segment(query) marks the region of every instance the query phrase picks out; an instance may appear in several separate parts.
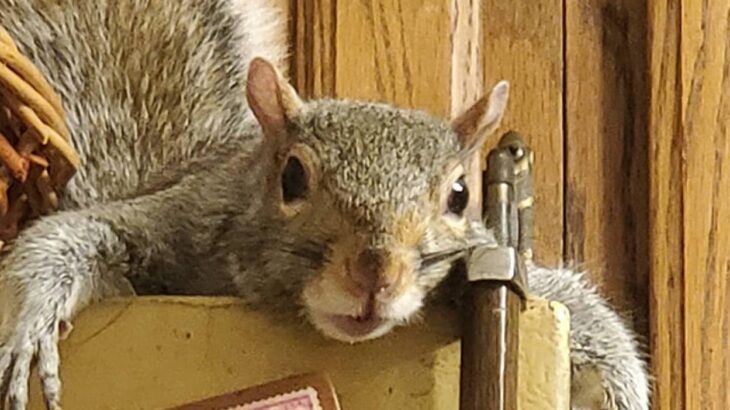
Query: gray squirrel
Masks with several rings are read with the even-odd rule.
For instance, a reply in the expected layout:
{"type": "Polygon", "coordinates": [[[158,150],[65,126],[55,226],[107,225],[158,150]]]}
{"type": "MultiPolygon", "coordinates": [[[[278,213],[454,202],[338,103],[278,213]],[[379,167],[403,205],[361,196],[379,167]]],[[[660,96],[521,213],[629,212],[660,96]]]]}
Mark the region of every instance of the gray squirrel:
{"type": "MultiPolygon", "coordinates": [[[[464,164],[479,153],[488,135],[497,128],[507,104],[509,84],[500,81],[488,96],[452,122],[382,103],[328,99],[303,101],[287,81],[285,22],[265,0],[182,0],[171,2],[144,0],[0,0],[0,23],[53,85],[64,101],[74,145],[84,164],[66,188],[60,212],[38,219],[23,230],[0,261],[0,403],[19,410],[27,407],[29,373],[35,357],[47,408],[60,409],[61,386],[57,345],[81,308],[106,297],[137,294],[236,295],[252,307],[276,314],[306,317],[325,336],[351,343],[379,337],[410,321],[445,281],[453,264],[452,252],[494,240],[483,224],[465,219],[463,212],[473,198],[467,194],[476,182],[464,177],[464,164]]],[[[635,335],[589,283],[574,271],[530,266],[528,276],[533,294],[564,303],[572,313],[573,408],[649,409],[649,374],[635,335]]]]}

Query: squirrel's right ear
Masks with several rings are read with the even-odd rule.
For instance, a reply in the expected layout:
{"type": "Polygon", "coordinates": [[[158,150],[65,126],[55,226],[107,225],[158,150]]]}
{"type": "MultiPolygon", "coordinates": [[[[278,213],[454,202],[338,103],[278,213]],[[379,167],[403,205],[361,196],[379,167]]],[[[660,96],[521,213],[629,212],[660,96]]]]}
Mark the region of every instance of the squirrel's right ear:
{"type": "Polygon", "coordinates": [[[488,136],[492,134],[499,126],[506,110],[509,94],[509,83],[506,81],[500,81],[493,88],[489,96],[481,98],[468,109],[457,117],[451,121],[451,127],[457,134],[464,149],[468,152],[478,149],[486,142],[488,136]]]}
{"type": "Polygon", "coordinates": [[[293,87],[288,83],[270,62],[257,56],[251,62],[249,66],[246,87],[246,95],[248,103],[254,115],[257,119],[267,137],[279,138],[284,135],[289,121],[297,115],[303,104],[293,87]]]}

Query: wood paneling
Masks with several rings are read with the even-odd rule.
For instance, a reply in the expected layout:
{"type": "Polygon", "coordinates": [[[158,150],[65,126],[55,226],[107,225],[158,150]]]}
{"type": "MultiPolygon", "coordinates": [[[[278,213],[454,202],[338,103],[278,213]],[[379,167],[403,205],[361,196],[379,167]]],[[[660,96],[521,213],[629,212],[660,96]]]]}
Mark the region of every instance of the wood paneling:
{"type": "MultiPolygon", "coordinates": [[[[455,0],[450,2],[449,14],[450,26],[449,42],[450,46],[450,78],[449,91],[450,97],[448,114],[452,119],[461,114],[475,103],[487,90],[483,89],[482,80],[481,13],[481,4],[472,0],[455,0]]],[[[472,218],[481,217],[483,206],[482,184],[477,184],[471,188],[474,195],[465,214],[472,218]]],[[[474,158],[471,163],[466,165],[466,174],[474,178],[479,178],[485,165],[486,156],[482,158],[474,158]]]]}
{"type": "MultiPolygon", "coordinates": [[[[313,97],[325,96],[382,101],[405,107],[423,109],[440,116],[449,116],[452,110],[451,75],[452,39],[469,34],[465,24],[459,24],[459,34],[455,35],[456,26],[450,15],[452,2],[447,0],[390,1],[386,0],[364,0],[341,2],[330,0],[296,0],[292,5],[296,21],[294,28],[294,60],[295,84],[302,94],[313,97]]],[[[460,61],[468,61],[469,50],[460,50],[460,61]]],[[[462,107],[466,100],[460,96],[455,99],[462,107]]]]}
{"type": "Polygon", "coordinates": [[[649,257],[651,274],[649,307],[651,315],[650,332],[652,371],[655,378],[653,403],[658,410],[684,409],[684,373],[683,272],[683,228],[682,223],[684,212],[681,181],[683,177],[681,119],[681,81],[679,68],[681,13],[678,1],[654,2],[649,10],[650,38],[650,110],[649,115],[650,223],[649,230],[650,238],[649,257]]]}
{"type": "Polygon", "coordinates": [[[686,408],[719,409],[730,409],[730,296],[728,284],[730,273],[730,139],[728,128],[730,121],[730,0],[705,0],[701,2],[684,0],[682,4],[682,106],[685,173],[683,180],[684,199],[684,291],[686,408]]]}
{"type": "Polygon", "coordinates": [[[565,260],[587,270],[590,277],[628,319],[639,319],[639,328],[645,328],[648,269],[645,255],[647,251],[648,179],[646,164],[646,19],[645,2],[633,0],[582,0],[566,2],[566,104],[565,119],[566,125],[565,148],[566,152],[565,215],[565,260]]]}
{"type": "Polygon", "coordinates": [[[509,107],[500,134],[509,129],[514,129],[522,134],[535,152],[535,257],[538,262],[554,265],[560,261],[563,247],[563,124],[562,120],[563,102],[563,25],[562,0],[517,0],[513,1],[487,0],[481,2],[482,8],[484,86],[488,89],[502,78],[511,82],[509,107]]]}
{"type": "Polygon", "coordinates": [[[451,59],[450,63],[451,81],[450,85],[451,105],[450,115],[454,117],[468,108],[488,91],[483,84],[483,67],[481,6],[481,2],[470,0],[455,0],[451,2],[450,15],[451,25],[450,29],[451,59]]]}
{"type": "Polygon", "coordinates": [[[727,125],[730,118],[730,100],[726,95],[730,85],[730,0],[683,1],[653,3],[650,10],[651,38],[651,119],[650,123],[651,217],[651,260],[652,274],[650,306],[652,315],[651,338],[657,409],[726,409],[730,407],[730,296],[728,285],[730,265],[730,186],[730,142],[727,125]]]}
{"type": "Polygon", "coordinates": [[[293,84],[301,95],[308,98],[326,96],[334,96],[336,62],[335,36],[337,32],[337,23],[335,13],[335,0],[293,0],[291,4],[290,14],[292,19],[291,30],[293,54],[292,59],[292,70],[293,84]]]}
{"type": "Polygon", "coordinates": [[[450,0],[362,0],[357,1],[338,2],[336,10],[336,25],[337,29],[336,44],[337,55],[335,92],[337,96],[352,98],[384,101],[404,107],[424,109],[436,115],[449,116],[451,102],[450,87],[451,37],[450,0]]]}

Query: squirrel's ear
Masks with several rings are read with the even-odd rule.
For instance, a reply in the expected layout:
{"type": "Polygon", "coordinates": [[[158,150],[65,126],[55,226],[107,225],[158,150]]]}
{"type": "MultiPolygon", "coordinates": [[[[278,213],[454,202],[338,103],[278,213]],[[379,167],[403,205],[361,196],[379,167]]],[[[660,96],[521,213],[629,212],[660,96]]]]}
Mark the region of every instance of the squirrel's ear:
{"type": "Polygon", "coordinates": [[[287,123],[297,115],[303,104],[293,87],[286,81],[271,63],[261,57],[255,57],[249,65],[246,89],[246,95],[249,106],[260,124],[265,134],[269,136],[279,136],[286,131],[287,123]]]}
{"type": "Polygon", "coordinates": [[[494,86],[488,97],[483,97],[475,103],[468,109],[457,117],[451,121],[452,129],[456,132],[465,150],[470,151],[481,148],[488,136],[498,129],[507,106],[509,95],[509,83],[506,81],[501,81],[494,86]]]}

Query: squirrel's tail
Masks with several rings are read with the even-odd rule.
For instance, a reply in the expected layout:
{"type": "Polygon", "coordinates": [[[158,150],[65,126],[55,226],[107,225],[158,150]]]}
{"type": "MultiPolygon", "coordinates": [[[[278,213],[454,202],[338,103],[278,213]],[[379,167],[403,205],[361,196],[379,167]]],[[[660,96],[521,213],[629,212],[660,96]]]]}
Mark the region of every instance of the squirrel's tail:
{"type": "Polygon", "coordinates": [[[255,57],[262,57],[271,62],[284,76],[288,78],[288,68],[287,59],[288,55],[287,38],[287,22],[284,16],[283,10],[278,9],[272,0],[227,0],[233,13],[239,17],[238,35],[243,39],[241,55],[245,57],[245,67],[255,57]]]}

